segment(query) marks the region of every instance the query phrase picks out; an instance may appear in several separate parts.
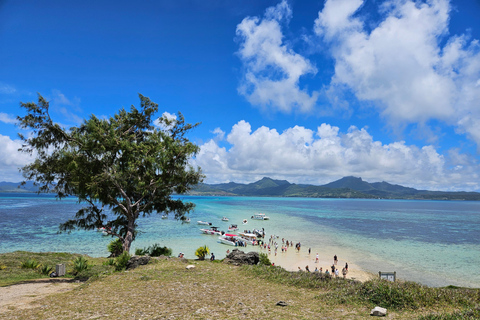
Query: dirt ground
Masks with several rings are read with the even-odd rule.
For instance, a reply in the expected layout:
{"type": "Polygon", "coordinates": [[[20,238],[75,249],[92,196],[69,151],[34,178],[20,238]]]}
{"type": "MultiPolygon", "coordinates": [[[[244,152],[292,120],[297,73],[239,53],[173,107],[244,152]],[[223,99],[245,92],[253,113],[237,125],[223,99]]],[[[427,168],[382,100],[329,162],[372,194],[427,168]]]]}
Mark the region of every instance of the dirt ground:
{"type": "Polygon", "coordinates": [[[80,284],[69,281],[60,281],[56,279],[41,279],[36,281],[4,287],[0,287],[0,315],[7,311],[32,308],[36,306],[34,302],[39,299],[51,294],[64,292],[72,290],[80,284]]]}

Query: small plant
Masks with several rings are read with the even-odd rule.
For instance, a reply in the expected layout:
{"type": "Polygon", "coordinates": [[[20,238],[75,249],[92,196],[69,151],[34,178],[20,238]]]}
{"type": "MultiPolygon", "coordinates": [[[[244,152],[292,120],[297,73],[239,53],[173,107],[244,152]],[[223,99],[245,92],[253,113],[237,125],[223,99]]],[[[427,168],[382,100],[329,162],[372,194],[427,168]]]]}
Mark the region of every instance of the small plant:
{"type": "Polygon", "coordinates": [[[111,258],[107,259],[107,260],[103,262],[103,265],[107,266],[111,266],[115,265],[115,259],[111,258]]]}
{"type": "Polygon", "coordinates": [[[88,270],[90,266],[88,263],[88,260],[84,257],[83,256],[79,256],[72,262],[73,266],[73,274],[75,274],[75,275],[85,270],[88,270]]]}
{"type": "Polygon", "coordinates": [[[119,256],[115,259],[115,270],[117,271],[121,271],[126,269],[127,264],[131,257],[129,253],[125,251],[119,256]]]}
{"type": "Polygon", "coordinates": [[[28,269],[37,269],[40,265],[40,263],[34,259],[27,259],[21,263],[21,268],[28,269]]]}
{"type": "Polygon", "coordinates": [[[44,265],[42,266],[41,266],[39,270],[41,274],[46,275],[51,275],[49,274],[53,271],[53,267],[52,266],[44,265]]]}
{"type": "Polygon", "coordinates": [[[107,246],[108,251],[111,253],[110,257],[116,257],[120,256],[123,252],[123,244],[121,240],[120,239],[116,239],[116,240],[111,241],[107,246]]]}
{"type": "Polygon", "coordinates": [[[271,263],[269,259],[267,254],[265,253],[260,253],[259,256],[259,264],[262,265],[266,265],[270,266],[271,264],[271,263]]]}
{"type": "Polygon", "coordinates": [[[210,251],[208,247],[205,245],[201,247],[200,247],[196,250],[195,254],[199,259],[200,260],[204,260],[206,256],[207,255],[208,255],[210,251]]]}
{"type": "Polygon", "coordinates": [[[3,270],[7,268],[8,267],[4,265],[0,265],[0,270],[3,270]]]}

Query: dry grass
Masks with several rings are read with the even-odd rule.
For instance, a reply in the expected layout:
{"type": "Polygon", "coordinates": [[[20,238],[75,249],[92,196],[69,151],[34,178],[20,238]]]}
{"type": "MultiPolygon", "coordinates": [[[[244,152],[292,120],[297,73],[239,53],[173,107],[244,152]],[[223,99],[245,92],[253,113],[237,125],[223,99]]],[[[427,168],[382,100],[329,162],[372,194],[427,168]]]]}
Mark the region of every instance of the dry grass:
{"type": "MultiPolygon", "coordinates": [[[[173,259],[157,260],[153,263],[127,272],[116,273],[87,282],[70,292],[53,295],[35,302],[35,308],[23,310],[12,310],[0,315],[0,319],[226,319],[370,319],[370,305],[342,304],[319,299],[319,289],[307,288],[280,283],[263,279],[248,272],[246,268],[240,268],[226,264],[207,261],[188,262],[196,265],[191,271],[186,269],[187,264],[181,260],[173,259]],[[283,307],[275,305],[280,301],[285,301],[288,305],[283,307]]],[[[389,311],[387,319],[416,319],[423,312],[418,310],[393,313],[389,311]]]]}

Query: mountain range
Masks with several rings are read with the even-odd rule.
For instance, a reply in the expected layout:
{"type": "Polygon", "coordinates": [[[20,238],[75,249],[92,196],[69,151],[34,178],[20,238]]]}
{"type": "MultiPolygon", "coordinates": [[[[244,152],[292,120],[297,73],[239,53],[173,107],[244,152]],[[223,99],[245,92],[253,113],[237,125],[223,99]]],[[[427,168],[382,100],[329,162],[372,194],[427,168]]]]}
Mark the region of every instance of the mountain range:
{"type": "Polygon", "coordinates": [[[199,184],[192,192],[192,194],[201,195],[249,196],[267,196],[290,197],[336,198],[371,198],[394,199],[417,199],[452,200],[480,200],[480,193],[476,192],[457,192],[435,191],[421,190],[383,182],[370,183],[363,180],[359,177],[348,176],[327,184],[319,186],[304,184],[292,184],[285,180],[276,180],[266,177],[256,182],[248,184],[243,184],[232,182],[220,184],[199,184]]]}
{"type": "MultiPolygon", "coordinates": [[[[392,184],[385,182],[378,182],[370,183],[363,180],[359,177],[348,176],[327,184],[319,186],[304,184],[297,184],[291,183],[285,180],[276,180],[266,177],[253,183],[245,184],[232,182],[219,184],[207,184],[201,183],[192,190],[189,194],[196,195],[237,196],[258,196],[283,197],[338,198],[393,199],[420,199],[443,200],[480,200],[480,193],[476,192],[457,192],[437,191],[419,190],[412,188],[392,184]]],[[[28,182],[19,188],[20,183],[4,182],[0,182],[0,192],[35,192],[39,189],[33,185],[33,182],[28,182]]]]}

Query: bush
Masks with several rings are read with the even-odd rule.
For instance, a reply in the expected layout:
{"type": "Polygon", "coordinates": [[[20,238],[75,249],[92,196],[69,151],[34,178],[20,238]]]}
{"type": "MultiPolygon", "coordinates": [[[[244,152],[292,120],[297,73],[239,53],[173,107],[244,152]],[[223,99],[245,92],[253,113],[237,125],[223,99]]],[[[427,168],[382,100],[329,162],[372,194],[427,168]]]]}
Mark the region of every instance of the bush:
{"type": "Polygon", "coordinates": [[[120,256],[123,252],[123,244],[121,240],[120,239],[116,239],[116,240],[111,241],[107,246],[108,251],[111,253],[110,257],[116,257],[120,256]]]}
{"type": "Polygon", "coordinates": [[[21,268],[28,269],[38,269],[36,268],[40,267],[40,263],[37,260],[33,259],[27,259],[21,263],[21,268]]]}
{"type": "Polygon", "coordinates": [[[266,265],[270,266],[271,265],[271,261],[269,259],[267,254],[265,253],[260,253],[259,256],[259,264],[262,265],[266,265]]]}
{"type": "Polygon", "coordinates": [[[42,267],[41,265],[39,272],[40,270],[40,273],[44,275],[48,275],[52,272],[54,268],[52,266],[44,265],[42,267]]]}
{"type": "Polygon", "coordinates": [[[111,258],[103,262],[103,265],[107,266],[111,266],[115,265],[115,259],[111,258]]]}
{"type": "Polygon", "coordinates": [[[148,254],[148,253],[147,249],[145,249],[137,248],[135,251],[135,255],[139,256],[143,256],[148,254]]]}
{"type": "Polygon", "coordinates": [[[209,254],[209,248],[205,245],[203,247],[199,247],[196,251],[195,254],[199,259],[200,260],[204,260],[207,254],[209,254]]]}
{"type": "Polygon", "coordinates": [[[159,244],[155,244],[148,248],[148,252],[151,257],[157,257],[162,255],[167,256],[171,256],[172,254],[172,249],[165,247],[167,246],[162,247],[161,248],[159,244]]]}
{"type": "Polygon", "coordinates": [[[117,271],[121,271],[126,269],[126,266],[131,257],[131,255],[127,252],[125,251],[119,256],[115,259],[115,270],[117,271]]]}
{"type": "Polygon", "coordinates": [[[88,264],[88,260],[84,257],[83,256],[79,256],[79,257],[72,261],[73,269],[73,274],[76,275],[81,272],[89,269],[90,265],[88,264]]]}

